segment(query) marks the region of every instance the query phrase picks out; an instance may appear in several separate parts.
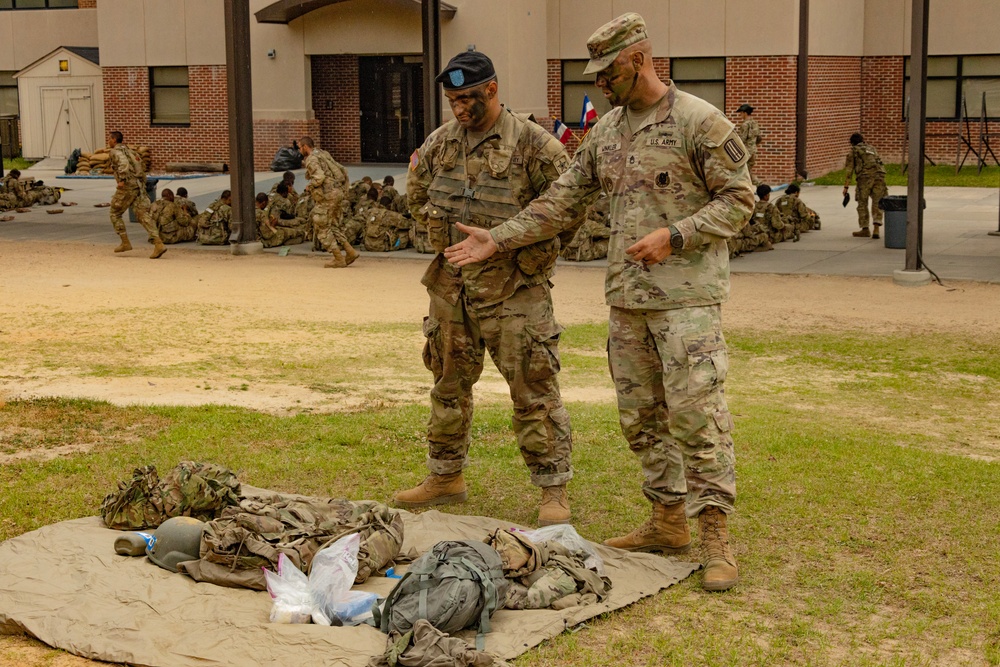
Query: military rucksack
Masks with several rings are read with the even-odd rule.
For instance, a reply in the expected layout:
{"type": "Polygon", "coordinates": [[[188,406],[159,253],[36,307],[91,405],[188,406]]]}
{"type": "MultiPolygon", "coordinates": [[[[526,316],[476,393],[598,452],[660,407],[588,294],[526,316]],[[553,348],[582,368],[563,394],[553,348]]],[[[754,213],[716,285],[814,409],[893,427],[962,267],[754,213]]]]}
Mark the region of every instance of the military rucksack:
{"type": "Polygon", "coordinates": [[[377,622],[383,632],[406,633],[418,619],[424,619],[443,632],[451,634],[472,626],[477,626],[476,648],[483,650],[485,633],[490,631],[490,618],[503,604],[509,583],[504,576],[503,563],[499,554],[484,542],[471,541],[441,541],[414,562],[388,596],[377,622]]]}

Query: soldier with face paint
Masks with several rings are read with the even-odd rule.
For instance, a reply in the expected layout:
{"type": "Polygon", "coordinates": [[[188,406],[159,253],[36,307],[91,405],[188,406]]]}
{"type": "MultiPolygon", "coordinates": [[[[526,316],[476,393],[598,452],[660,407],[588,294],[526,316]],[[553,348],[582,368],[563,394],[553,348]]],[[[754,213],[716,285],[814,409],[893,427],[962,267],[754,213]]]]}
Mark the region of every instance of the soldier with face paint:
{"type": "Polygon", "coordinates": [[[653,68],[652,49],[642,17],[630,12],[603,26],[587,41],[591,59],[586,70],[614,107],[587,133],[568,171],[543,195],[503,225],[487,230],[461,225],[457,229],[471,236],[446,250],[449,261],[460,267],[475,265],[573,228],[602,191],[609,194],[611,230],[605,293],[610,309],[608,359],[617,394],[621,427],[631,449],[640,460],[646,480],[642,490],[653,506],[651,518],[628,534],[605,541],[607,545],[630,550],[681,553],[690,549],[689,516],[700,521],[705,590],[725,590],[738,583],[738,566],[728,540],[727,518],[735,509],[735,475],[732,424],[723,389],[729,362],[721,327],[721,303],[729,297],[728,241],[746,224],[754,204],[745,148],[729,120],[711,105],[660,80],[653,68]]]}

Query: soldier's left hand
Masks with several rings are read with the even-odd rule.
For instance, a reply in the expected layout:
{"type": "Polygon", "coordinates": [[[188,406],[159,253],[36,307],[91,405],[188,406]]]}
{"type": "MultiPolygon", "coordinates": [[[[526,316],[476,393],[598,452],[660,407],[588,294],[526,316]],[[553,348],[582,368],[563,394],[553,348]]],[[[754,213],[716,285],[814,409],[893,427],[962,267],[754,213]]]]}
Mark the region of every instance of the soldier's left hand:
{"type": "Polygon", "coordinates": [[[497,246],[488,230],[476,227],[470,227],[460,223],[456,223],[457,228],[462,232],[468,234],[468,237],[459,243],[446,248],[444,253],[447,260],[451,263],[461,267],[469,264],[483,261],[493,255],[497,250],[497,246]]]}
{"type": "Polygon", "coordinates": [[[630,255],[633,260],[648,266],[653,265],[661,261],[671,254],[672,250],[670,243],[670,228],[662,228],[648,234],[633,245],[626,249],[626,253],[630,255]]]}

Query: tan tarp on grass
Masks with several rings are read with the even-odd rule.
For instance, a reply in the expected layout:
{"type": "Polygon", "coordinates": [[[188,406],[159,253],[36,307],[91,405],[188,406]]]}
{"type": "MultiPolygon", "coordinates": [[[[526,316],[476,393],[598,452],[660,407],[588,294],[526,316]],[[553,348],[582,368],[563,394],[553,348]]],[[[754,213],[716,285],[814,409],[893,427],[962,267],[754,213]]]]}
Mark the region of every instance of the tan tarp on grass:
{"type": "MultiPolygon", "coordinates": [[[[371,627],[335,628],[312,625],[280,625],[267,622],[272,601],[267,593],[200,584],[183,575],[162,570],[145,559],[115,555],[112,544],[119,533],[106,528],[97,516],[58,523],[0,543],[0,634],[27,634],[49,645],[91,659],[150,666],[271,665],[321,665],[363,667],[371,656],[384,652],[386,636],[371,627]]],[[[605,612],[618,609],[680,581],[699,567],[649,554],[634,554],[598,547],[614,586],[605,603],[562,610],[502,610],[493,617],[492,630],[486,637],[486,649],[508,660],[577,624],[605,612]]],[[[432,511],[417,515],[405,513],[405,552],[412,547],[421,553],[439,541],[449,539],[483,539],[491,530],[512,525],[493,518],[458,516],[432,511]]],[[[359,588],[386,595],[396,580],[374,577],[359,588]]]]}

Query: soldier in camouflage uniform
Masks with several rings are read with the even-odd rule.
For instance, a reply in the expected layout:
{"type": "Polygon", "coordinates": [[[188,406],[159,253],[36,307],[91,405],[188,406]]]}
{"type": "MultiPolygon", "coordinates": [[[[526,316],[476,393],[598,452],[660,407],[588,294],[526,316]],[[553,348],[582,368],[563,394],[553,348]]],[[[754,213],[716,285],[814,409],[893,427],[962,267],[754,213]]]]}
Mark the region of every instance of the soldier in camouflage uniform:
{"type": "Polygon", "coordinates": [[[800,234],[812,230],[820,230],[821,226],[819,215],[808,207],[799,197],[800,188],[796,183],[792,183],[787,186],[784,195],[777,200],[775,204],[785,223],[796,227],[800,234]]]}
{"type": "Polygon", "coordinates": [[[759,181],[753,174],[758,147],[762,140],[762,133],[758,123],[752,116],[754,108],[748,104],[742,104],[737,111],[741,121],[740,125],[737,128],[737,132],[747,150],[748,157],[747,164],[753,183],[758,185],[759,181]]]}
{"type": "MultiPolygon", "coordinates": [[[[410,244],[418,253],[425,254],[436,254],[437,251],[434,249],[430,242],[427,229],[425,222],[432,214],[433,205],[428,201],[418,214],[413,216],[412,225],[410,232],[410,244]]],[[[438,213],[434,217],[442,215],[438,213]]]]}
{"type": "Polygon", "coordinates": [[[373,187],[365,189],[361,199],[354,208],[350,216],[344,218],[344,224],[345,234],[349,241],[354,242],[358,239],[363,243],[364,234],[372,209],[377,205],[378,190],[373,187]]]}
{"type": "MultiPolygon", "coordinates": [[[[572,477],[571,456],[572,443],[569,414],[563,405],[556,376],[559,370],[558,341],[562,328],[554,318],[549,284],[558,251],[558,242],[547,241],[457,269],[438,253],[422,279],[430,295],[429,315],[424,322],[424,363],[434,376],[428,434],[430,475],[416,488],[397,493],[394,500],[405,508],[464,501],[467,491],[462,471],[467,463],[473,408],[473,386],[481,375],[486,350],[509,385],[514,408],[513,423],[520,451],[531,473],[531,482],[543,490],[538,519],[539,524],[567,523],[571,514],[565,487],[572,477]]],[[[500,105],[493,62],[482,53],[471,51],[456,55],[436,80],[442,83],[455,118],[433,132],[411,157],[406,190],[414,218],[425,218],[429,241],[439,253],[462,237],[454,223],[461,221],[483,230],[499,225],[547,189],[569,165],[564,147],[540,126],[500,105]]]]}
{"type": "Polygon", "coordinates": [[[602,189],[610,195],[611,238],[605,296],[610,307],[609,362],[616,388],[622,429],[645,472],[643,491],[653,506],[652,518],[631,533],[605,542],[611,546],[640,551],[685,552],[691,543],[687,517],[698,517],[705,568],[703,586],[708,590],[725,590],[738,582],[738,566],[728,540],[727,516],[734,511],[735,479],[732,420],[723,391],[729,361],[721,328],[721,303],[729,297],[729,265],[726,241],[744,226],[753,208],[753,195],[744,145],[725,116],[711,105],[660,80],[653,68],[652,51],[641,16],[630,12],[601,27],[587,42],[591,60],[587,67],[613,107],[585,136],[568,171],[542,196],[505,224],[488,230],[462,225],[459,230],[471,236],[446,250],[449,261],[463,267],[554,236],[577,223],[602,189]]]}
{"type": "Polygon", "coordinates": [[[192,219],[196,217],[199,213],[196,205],[192,200],[188,198],[188,191],[183,187],[179,187],[176,192],[175,198],[175,202],[179,206],[183,208],[192,219]]]}
{"type": "Polygon", "coordinates": [[[850,138],[851,148],[847,156],[845,165],[846,173],[843,194],[847,195],[852,177],[856,174],[857,184],[855,192],[860,229],[851,234],[855,237],[871,237],[878,240],[884,214],[878,204],[880,199],[888,195],[885,180],[885,168],[877,151],[865,141],[861,133],[854,133],[850,138]],[[875,228],[869,232],[870,219],[875,228]],[[871,219],[869,215],[869,200],[871,200],[871,219]]]}
{"type": "Polygon", "coordinates": [[[60,200],[62,193],[62,189],[44,185],[44,181],[32,181],[26,193],[31,205],[47,206],[55,204],[60,200]]]}
{"type": "Polygon", "coordinates": [[[364,245],[366,250],[378,252],[385,252],[403,250],[409,246],[409,230],[411,221],[389,208],[392,204],[392,197],[383,195],[377,204],[370,208],[364,231],[364,245]]]}
{"type": "Polygon", "coordinates": [[[297,216],[296,207],[291,200],[286,183],[279,183],[273,194],[269,196],[268,212],[269,218],[273,220],[275,225],[286,229],[301,235],[304,239],[309,237],[312,226],[308,216],[304,218],[297,216]]]}
{"type": "Polygon", "coordinates": [[[591,207],[583,224],[578,230],[572,241],[566,247],[561,250],[560,255],[568,261],[591,261],[606,258],[608,249],[610,236],[608,216],[610,206],[608,197],[603,193],[591,207]]]}
{"type": "Polygon", "coordinates": [[[261,242],[265,248],[300,244],[305,241],[306,234],[305,230],[301,225],[283,226],[280,222],[287,222],[280,219],[278,210],[274,207],[275,202],[264,193],[258,193],[256,200],[256,208],[255,213],[261,242]]]}
{"type": "Polygon", "coordinates": [[[306,136],[299,140],[300,151],[305,155],[304,165],[308,184],[304,192],[314,200],[315,204],[311,213],[314,244],[318,244],[320,248],[331,253],[333,259],[323,266],[329,268],[343,268],[354,262],[359,256],[345,235],[342,225],[342,201],[347,194],[348,176],[344,167],[334,160],[328,152],[315,148],[313,138],[306,136]]]}
{"type": "Polygon", "coordinates": [[[231,190],[224,190],[219,199],[211,204],[195,218],[194,222],[197,229],[197,242],[202,245],[223,245],[228,244],[228,239],[230,234],[229,225],[232,213],[231,208],[231,190]]]}
{"type": "Polygon", "coordinates": [[[778,243],[788,240],[799,241],[799,233],[797,227],[785,223],[776,207],[770,203],[771,187],[765,184],[760,184],[756,190],[759,201],[757,201],[751,219],[765,231],[771,244],[778,243]]]}
{"type": "Polygon", "coordinates": [[[270,196],[273,196],[277,192],[278,188],[281,184],[285,184],[285,197],[290,200],[293,210],[298,201],[299,196],[294,187],[294,183],[296,179],[294,172],[290,171],[285,171],[283,175],[282,179],[273,185],[270,192],[270,196]]]}
{"type": "Polygon", "coordinates": [[[152,204],[150,211],[150,215],[160,234],[163,243],[172,244],[194,240],[197,229],[186,209],[177,204],[172,190],[164,189],[161,194],[161,198],[152,204]]]}
{"type": "Polygon", "coordinates": [[[24,183],[20,180],[21,172],[17,169],[11,169],[3,179],[3,188],[6,195],[7,208],[18,208],[32,206],[24,183]]]}
{"type": "Polygon", "coordinates": [[[117,188],[111,200],[110,215],[111,221],[121,240],[120,245],[113,250],[117,253],[129,251],[132,247],[128,238],[122,215],[132,205],[140,223],[154,241],[154,248],[150,258],[155,259],[161,257],[167,250],[160,237],[158,232],[149,215],[150,202],[145,190],[145,174],[140,158],[134,150],[123,144],[123,134],[113,130],[109,135],[110,155],[109,164],[117,182],[117,188]]]}

